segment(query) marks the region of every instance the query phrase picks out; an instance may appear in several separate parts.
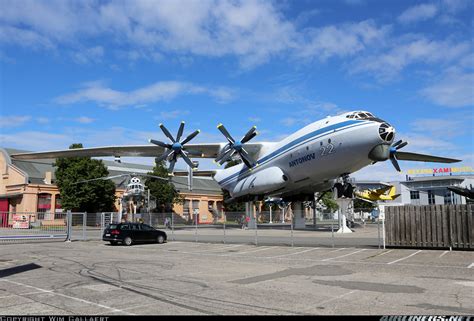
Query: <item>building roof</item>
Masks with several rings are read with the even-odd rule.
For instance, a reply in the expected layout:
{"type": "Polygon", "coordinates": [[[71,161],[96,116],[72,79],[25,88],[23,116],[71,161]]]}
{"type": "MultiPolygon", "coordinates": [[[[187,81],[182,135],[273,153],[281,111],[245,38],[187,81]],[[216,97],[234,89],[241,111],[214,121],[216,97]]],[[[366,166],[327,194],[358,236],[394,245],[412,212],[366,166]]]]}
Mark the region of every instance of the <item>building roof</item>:
{"type": "MultiPolygon", "coordinates": [[[[30,151],[7,148],[2,149],[7,153],[6,157],[8,157],[7,161],[15,166],[27,174],[30,183],[35,184],[44,184],[45,172],[52,172],[52,179],[54,184],[55,178],[54,159],[24,160],[11,159],[10,155],[18,153],[26,153],[30,151]]],[[[188,190],[187,185],[188,181],[188,177],[173,177],[171,180],[177,190],[183,193],[188,193],[218,195],[223,194],[220,187],[211,177],[193,177],[193,188],[192,192],[188,190]]],[[[118,162],[106,160],[102,160],[109,172],[109,176],[115,176],[123,174],[129,174],[133,173],[140,174],[145,174],[153,170],[153,166],[148,165],[118,162]]],[[[125,176],[112,179],[117,188],[125,188],[128,183],[125,176]]]]}

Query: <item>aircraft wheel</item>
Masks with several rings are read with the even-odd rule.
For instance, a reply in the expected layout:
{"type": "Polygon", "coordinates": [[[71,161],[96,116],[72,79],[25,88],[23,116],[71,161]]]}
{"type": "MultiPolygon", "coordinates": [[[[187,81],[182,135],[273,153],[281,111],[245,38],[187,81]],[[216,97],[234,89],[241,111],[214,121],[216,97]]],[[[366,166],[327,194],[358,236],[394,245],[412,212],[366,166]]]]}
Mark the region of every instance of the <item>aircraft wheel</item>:
{"type": "Polygon", "coordinates": [[[132,244],[133,242],[131,238],[129,237],[127,237],[125,238],[123,243],[127,246],[133,245],[132,244]]]}
{"type": "Polygon", "coordinates": [[[334,185],[334,189],[336,189],[337,193],[337,198],[341,198],[344,194],[344,188],[342,184],[341,183],[337,183],[334,185]]]}
{"type": "Polygon", "coordinates": [[[348,198],[353,198],[353,193],[354,189],[352,185],[353,184],[347,184],[344,186],[344,190],[343,195],[347,197],[348,198]]]}

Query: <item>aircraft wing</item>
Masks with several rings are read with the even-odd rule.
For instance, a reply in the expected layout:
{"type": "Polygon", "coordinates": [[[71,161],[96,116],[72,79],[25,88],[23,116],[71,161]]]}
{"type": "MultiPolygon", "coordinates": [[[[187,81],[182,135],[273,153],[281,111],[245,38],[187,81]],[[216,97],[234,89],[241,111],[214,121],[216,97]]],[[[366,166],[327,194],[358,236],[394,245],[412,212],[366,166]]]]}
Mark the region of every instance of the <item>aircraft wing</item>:
{"type": "Polygon", "coordinates": [[[392,188],[392,186],[384,186],[384,187],[377,189],[371,192],[381,195],[382,194],[384,194],[392,188]]]}
{"type": "MultiPolygon", "coordinates": [[[[12,158],[21,160],[42,159],[52,159],[62,157],[105,157],[109,156],[122,157],[156,157],[160,156],[164,153],[165,148],[154,145],[136,145],[134,146],[112,146],[72,149],[37,152],[15,154],[11,154],[12,158]]],[[[205,143],[203,144],[187,144],[184,150],[192,152],[191,158],[216,158],[221,149],[227,144],[225,143],[205,143]]],[[[258,155],[265,144],[263,143],[246,143],[245,148],[250,155],[254,156],[258,155]]]]}

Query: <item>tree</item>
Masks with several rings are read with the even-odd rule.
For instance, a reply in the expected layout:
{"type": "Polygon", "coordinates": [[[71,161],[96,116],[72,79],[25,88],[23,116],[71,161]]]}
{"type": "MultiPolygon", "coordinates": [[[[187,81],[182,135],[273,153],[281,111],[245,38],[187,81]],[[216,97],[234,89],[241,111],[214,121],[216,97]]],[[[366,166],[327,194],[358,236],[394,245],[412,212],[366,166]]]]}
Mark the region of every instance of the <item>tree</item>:
{"type": "Polygon", "coordinates": [[[371,211],[378,206],[374,203],[369,201],[362,200],[364,199],[355,198],[353,202],[354,206],[354,209],[357,211],[371,211]]]}
{"type": "MultiPolygon", "coordinates": [[[[145,181],[145,185],[150,189],[150,194],[156,198],[156,210],[160,212],[167,212],[172,211],[173,204],[183,203],[183,199],[176,190],[173,184],[168,180],[163,180],[152,178],[147,178],[145,181]]],[[[155,166],[153,167],[153,171],[148,173],[150,175],[157,176],[169,179],[168,171],[163,162],[155,162],[155,166]]]]}
{"type": "Polygon", "coordinates": [[[333,193],[331,192],[326,192],[321,199],[322,202],[325,207],[332,212],[336,211],[339,207],[333,197],[333,193]]]}
{"type": "MultiPolygon", "coordinates": [[[[115,211],[115,184],[109,180],[101,180],[83,183],[78,183],[81,181],[108,176],[109,172],[101,160],[92,159],[89,157],[73,157],[71,158],[58,158],[53,165],[55,168],[56,184],[60,192],[61,198],[61,205],[64,210],[81,211],[85,211],[90,213],[108,211],[115,211]]],[[[82,144],[72,144],[69,149],[83,148],[82,144]]]]}

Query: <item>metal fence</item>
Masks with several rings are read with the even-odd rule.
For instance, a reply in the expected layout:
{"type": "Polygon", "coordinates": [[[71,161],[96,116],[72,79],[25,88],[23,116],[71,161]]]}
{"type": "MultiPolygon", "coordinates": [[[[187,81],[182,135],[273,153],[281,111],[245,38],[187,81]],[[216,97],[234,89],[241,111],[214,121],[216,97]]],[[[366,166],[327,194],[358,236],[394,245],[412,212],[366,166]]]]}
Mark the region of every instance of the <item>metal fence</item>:
{"type": "MultiPolygon", "coordinates": [[[[244,221],[246,211],[236,212],[228,212],[221,215],[211,223],[204,223],[199,220],[199,216],[191,215],[188,219],[175,213],[144,213],[135,215],[136,221],[144,223],[165,231],[168,235],[168,240],[219,243],[242,243],[260,245],[270,244],[294,246],[327,246],[331,247],[356,245],[367,246],[382,246],[381,226],[370,219],[364,219],[360,213],[353,213],[348,219],[353,235],[349,236],[338,233],[340,223],[336,213],[306,209],[302,211],[278,210],[257,212],[252,216],[253,224],[244,221]]],[[[101,240],[105,228],[112,223],[119,223],[121,219],[120,213],[112,213],[62,213],[38,215],[38,213],[31,213],[29,228],[18,228],[12,226],[12,217],[9,218],[9,225],[0,229],[0,242],[8,242],[23,240],[31,240],[50,239],[76,241],[101,240]]]]}
{"type": "Polygon", "coordinates": [[[67,235],[67,217],[66,213],[37,213],[29,212],[13,213],[1,212],[0,216],[2,219],[0,230],[0,242],[4,243],[9,242],[13,242],[33,240],[65,240],[67,235]]]}

